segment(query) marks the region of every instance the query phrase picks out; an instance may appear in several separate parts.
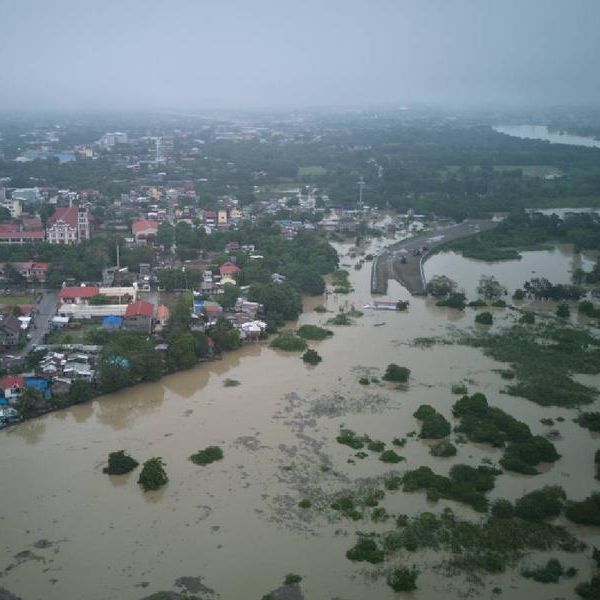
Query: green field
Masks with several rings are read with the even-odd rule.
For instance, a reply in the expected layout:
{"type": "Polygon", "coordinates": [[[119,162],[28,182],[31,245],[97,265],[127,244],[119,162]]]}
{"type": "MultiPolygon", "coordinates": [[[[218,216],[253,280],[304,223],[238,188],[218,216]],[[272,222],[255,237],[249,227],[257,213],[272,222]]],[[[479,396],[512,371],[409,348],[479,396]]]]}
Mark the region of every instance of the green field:
{"type": "Polygon", "coordinates": [[[12,305],[29,304],[33,304],[34,300],[32,296],[28,295],[0,295],[0,305],[12,305]]]}
{"type": "Polygon", "coordinates": [[[298,178],[305,177],[318,177],[326,175],[328,171],[327,169],[321,166],[305,166],[303,167],[299,167],[298,172],[298,178]]]}

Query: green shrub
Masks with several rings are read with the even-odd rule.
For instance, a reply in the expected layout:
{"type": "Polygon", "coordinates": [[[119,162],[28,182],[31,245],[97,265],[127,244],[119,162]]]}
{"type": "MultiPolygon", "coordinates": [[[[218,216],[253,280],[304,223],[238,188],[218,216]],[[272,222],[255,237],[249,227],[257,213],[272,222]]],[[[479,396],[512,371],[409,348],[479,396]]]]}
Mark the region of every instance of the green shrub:
{"type": "Polygon", "coordinates": [[[389,381],[395,382],[406,383],[410,376],[410,369],[392,363],[387,366],[386,372],[383,377],[384,380],[389,381]]]}
{"type": "Polygon", "coordinates": [[[311,500],[307,499],[302,499],[298,504],[299,507],[303,509],[306,509],[311,508],[312,504],[311,500]]]}
{"type": "Polygon", "coordinates": [[[522,576],[526,578],[530,578],[540,583],[558,583],[561,577],[567,575],[567,570],[565,570],[560,562],[556,559],[551,559],[543,566],[539,566],[532,569],[523,569],[521,572],[522,576]]]}
{"type": "Polygon", "coordinates": [[[451,390],[453,394],[460,395],[465,395],[468,393],[468,389],[465,383],[459,383],[457,384],[453,384],[451,390]]]}
{"type": "Polygon", "coordinates": [[[486,311],[487,312],[482,312],[476,315],[475,320],[476,323],[486,325],[492,325],[493,323],[493,317],[491,313],[486,311]]]}
{"type": "Polygon", "coordinates": [[[422,466],[414,470],[406,472],[403,478],[403,490],[408,493],[421,489],[426,490],[428,499],[433,500],[444,498],[464,503],[469,505],[479,512],[487,512],[488,502],[484,494],[494,487],[495,477],[501,472],[490,467],[482,466],[475,468],[465,465],[454,465],[451,469],[448,477],[437,475],[428,467],[422,466]]]}
{"type": "Polygon", "coordinates": [[[380,455],[379,460],[386,463],[393,463],[393,464],[406,460],[402,456],[398,455],[394,450],[390,449],[385,451],[380,455]]]}
{"type": "Polygon", "coordinates": [[[109,453],[108,462],[108,466],[103,469],[103,472],[112,475],[119,475],[128,473],[137,467],[139,463],[129,455],[125,454],[124,450],[109,453]]]}
{"type": "Polygon", "coordinates": [[[327,320],[327,324],[339,326],[347,326],[352,325],[352,321],[349,316],[344,313],[340,312],[334,317],[327,320]]]}
{"type": "Polygon", "coordinates": [[[582,412],[575,420],[580,426],[588,429],[593,432],[600,432],[600,412],[582,412]]]}
{"type": "Polygon", "coordinates": [[[169,481],[164,468],[165,464],[160,457],[155,457],[146,461],[144,464],[137,483],[143,487],[144,491],[155,490],[160,488],[169,481]]]}
{"type": "Polygon", "coordinates": [[[498,499],[492,504],[491,508],[491,512],[494,517],[500,519],[509,519],[513,518],[514,514],[514,508],[511,502],[505,499],[498,499]]]}
{"type": "Polygon", "coordinates": [[[432,416],[425,419],[422,423],[422,427],[420,437],[424,439],[439,439],[447,436],[450,434],[451,428],[450,424],[443,415],[437,413],[432,416]]]}
{"type": "Polygon", "coordinates": [[[396,310],[402,312],[408,310],[409,305],[409,301],[398,301],[396,304],[396,310]]]}
{"type": "Polygon", "coordinates": [[[314,325],[303,325],[297,330],[297,335],[302,338],[308,340],[317,340],[317,341],[326,339],[328,337],[333,336],[333,332],[324,328],[314,325]]]}
{"type": "Polygon", "coordinates": [[[207,465],[219,460],[223,459],[224,454],[221,448],[214,446],[210,446],[202,450],[201,450],[189,457],[192,462],[197,465],[207,465]]]}
{"type": "Polygon", "coordinates": [[[478,298],[477,300],[471,301],[466,305],[469,307],[476,308],[480,308],[488,306],[487,305],[487,303],[482,299],[478,298]]]}
{"type": "Polygon", "coordinates": [[[519,323],[527,325],[531,325],[535,324],[535,314],[532,312],[528,311],[524,311],[519,319],[519,323]]]}
{"type": "Polygon", "coordinates": [[[362,377],[357,381],[362,385],[369,385],[370,383],[370,381],[368,377],[362,377]]]}
{"type": "Polygon", "coordinates": [[[289,332],[283,332],[276,337],[271,343],[271,347],[286,351],[303,351],[307,349],[307,344],[305,340],[289,332]]]}
{"type": "Polygon", "coordinates": [[[420,420],[424,420],[437,414],[437,412],[431,405],[423,404],[418,407],[418,408],[413,415],[416,419],[420,420]]]}
{"type": "Polygon", "coordinates": [[[595,492],[582,501],[568,501],[565,512],[565,516],[571,521],[579,524],[596,526],[600,525],[600,493],[595,492]]]}
{"type": "Polygon", "coordinates": [[[576,594],[585,600],[598,600],[600,597],[600,576],[593,576],[589,582],[582,582],[576,586],[575,590],[576,594]]]}
{"type": "Polygon", "coordinates": [[[302,577],[300,575],[292,574],[287,574],[284,580],[284,585],[293,585],[298,584],[302,581],[302,577]]]}
{"type": "Polygon", "coordinates": [[[340,433],[341,434],[336,437],[336,441],[341,444],[346,445],[352,448],[352,449],[359,450],[363,448],[365,444],[364,436],[359,438],[355,432],[346,429],[342,429],[340,433]]]}
{"type": "Polygon", "coordinates": [[[322,360],[322,358],[316,351],[312,349],[308,349],[302,356],[302,360],[306,363],[311,365],[315,365],[319,364],[322,360]]]}
{"type": "Polygon", "coordinates": [[[374,540],[367,538],[361,538],[355,546],[346,552],[346,556],[349,560],[356,561],[364,561],[374,564],[383,562],[384,558],[384,552],[379,548],[374,540]]]}
{"type": "Polygon", "coordinates": [[[563,509],[566,495],[562,487],[558,486],[548,486],[526,494],[516,501],[515,506],[515,513],[518,517],[527,521],[538,522],[559,516],[563,509]]]}
{"type": "Polygon", "coordinates": [[[385,443],[382,441],[376,440],[372,440],[368,442],[367,447],[368,450],[374,452],[380,452],[384,451],[385,447],[385,443]]]}
{"type": "Polygon", "coordinates": [[[406,567],[399,567],[390,572],[387,578],[387,584],[396,592],[411,591],[417,589],[416,581],[419,573],[414,569],[410,569],[406,567]]]}
{"type": "Polygon", "coordinates": [[[449,457],[457,455],[457,450],[456,446],[447,440],[442,440],[433,446],[430,450],[430,455],[437,457],[449,457]]]}

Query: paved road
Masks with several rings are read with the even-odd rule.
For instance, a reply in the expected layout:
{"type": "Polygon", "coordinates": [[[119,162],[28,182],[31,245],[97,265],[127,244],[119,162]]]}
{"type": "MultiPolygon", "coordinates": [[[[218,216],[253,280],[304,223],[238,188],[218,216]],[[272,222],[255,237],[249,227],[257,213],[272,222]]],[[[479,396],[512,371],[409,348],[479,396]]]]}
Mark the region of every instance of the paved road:
{"type": "Polygon", "coordinates": [[[33,323],[28,332],[31,337],[24,349],[20,354],[25,355],[30,352],[35,345],[43,343],[43,337],[50,329],[50,322],[53,316],[55,316],[58,302],[58,290],[51,290],[43,293],[41,300],[33,307],[35,314],[33,318],[33,323]]]}
{"type": "Polygon", "coordinates": [[[414,295],[422,295],[425,291],[425,280],[422,265],[434,248],[448,241],[477,234],[482,231],[488,230],[496,226],[499,222],[490,220],[474,220],[470,219],[458,224],[441,228],[403,240],[385,249],[373,263],[372,282],[372,293],[386,293],[387,287],[387,279],[395,278],[414,295]],[[429,247],[425,254],[413,255],[414,250],[420,250],[425,246],[429,247]],[[402,257],[406,259],[405,263],[399,262],[402,257]]]}

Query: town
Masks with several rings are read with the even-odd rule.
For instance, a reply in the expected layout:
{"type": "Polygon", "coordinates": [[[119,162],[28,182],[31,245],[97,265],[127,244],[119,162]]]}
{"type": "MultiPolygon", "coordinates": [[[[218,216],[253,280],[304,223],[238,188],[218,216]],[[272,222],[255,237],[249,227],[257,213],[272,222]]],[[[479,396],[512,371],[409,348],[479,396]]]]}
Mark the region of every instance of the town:
{"type": "MultiPolygon", "coordinates": [[[[104,133],[94,143],[64,147],[59,131],[34,131],[25,148],[13,148],[12,161],[16,173],[0,179],[0,349],[0,427],[142,381],[219,357],[222,353],[265,337],[302,312],[301,296],[328,292],[323,276],[338,267],[338,257],[328,241],[357,240],[369,234],[380,235],[396,231],[393,220],[374,228],[380,211],[363,203],[363,180],[357,182],[355,203],[335,206],[316,184],[303,183],[320,169],[306,169],[301,181],[283,186],[254,186],[251,202],[241,192],[216,195],[203,191],[206,178],[169,178],[169,174],[199,156],[203,139],[188,140],[191,135],[139,137],[122,132],[104,133]],[[46,164],[61,171],[77,165],[92,173],[98,160],[110,171],[124,166],[128,184],[103,181],[99,189],[43,185],[16,187],[30,165],[42,170],[46,164]]],[[[266,133],[260,128],[217,126],[210,132],[214,143],[261,139],[266,133]]]]}

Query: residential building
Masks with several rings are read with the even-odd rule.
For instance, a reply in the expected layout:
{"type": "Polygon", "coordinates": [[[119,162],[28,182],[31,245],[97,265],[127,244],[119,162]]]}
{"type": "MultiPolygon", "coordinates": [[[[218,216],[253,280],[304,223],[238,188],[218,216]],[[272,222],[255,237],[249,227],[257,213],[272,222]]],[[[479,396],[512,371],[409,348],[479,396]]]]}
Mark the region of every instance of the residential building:
{"type": "Polygon", "coordinates": [[[0,263],[0,277],[4,277],[4,272],[7,264],[11,265],[27,282],[46,282],[48,270],[51,264],[47,262],[12,262],[10,263],[0,263]]]}
{"type": "Polygon", "coordinates": [[[7,375],[7,376],[0,378],[0,391],[7,402],[11,403],[15,403],[24,387],[24,377],[20,375],[7,375]]]}
{"type": "Polygon", "coordinates": [[[21,225],[14,223],[0,223],[0,244],[13,244],[22,245],[35,242],[43,241],[45,237],[44,231],[40,230],[30,230],[21,225]]]}
{"type": "Polygon", "coordinates": [[[232,276],[239,272],[240,268],[233,263],[228,261],[222,264],[219,268],[219,270],[221,277],[228,276],[232,276]]]}
{"type": "Polygon", "coordinates": [[[141,300],[127,306],[124,317],[123,323],[123,327],[128,330],[135,331],[142,333],[151,333],[152,320],[154,312],[154,305],[149,302],[141,300]]]}
{"type": "Polygon", "coordinates": [[[90,299],[98,295],[100,292],[99,288],[94,286],[74,286],[70,287],[63,287],[59,293],[59,299],[61,303],[70,304],[88,304],[90,299]]]}
{"type": "Polygon", "coordinates": [[[22,213],[22,205],[21,200],[12,198],[14,199],[6,199],[0,200],[0,207],[7,209],[9,211],[11,218],[15,219],[19,217],[22,213]]]}
{"type": "Polygon", "coordinates": [[[21,331],[21,323],[18,318],[12,315],[8,315],[3,317],[0,321],[0,346],[8,347],[12,347],[18,344],[21,331]]]}
{"type": "Polygon", "coordinates": [[[132,233],[136,242],[141,242],[154,241],[157,235],[159,223],[155,221],[144,219],[135,221],[132,226],[132,233]]]}

